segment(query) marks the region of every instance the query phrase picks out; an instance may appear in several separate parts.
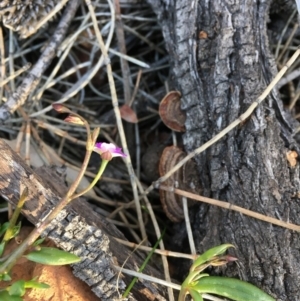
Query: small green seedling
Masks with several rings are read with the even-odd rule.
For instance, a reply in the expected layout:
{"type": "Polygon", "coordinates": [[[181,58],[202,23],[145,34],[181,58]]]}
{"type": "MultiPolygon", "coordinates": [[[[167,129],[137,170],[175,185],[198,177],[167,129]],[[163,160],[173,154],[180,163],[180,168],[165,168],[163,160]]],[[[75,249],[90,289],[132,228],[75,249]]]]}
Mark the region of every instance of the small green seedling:
{"type": "MultiPolygon", "coordinates": [[[[71,253],[54,248],[42,247],[39,245],[44,242],[44,237],[34,242],[29,253],[24,255],[28,260],[47,265],[63,265],[75,263],[80,261],[79,257],[71,253]]],[[[10,221],[0,225],[0,237],[3,236],[2,241],[0,244],[0,266],[4,263],[9,256],[2,256],[5,250],[7,243],[18,235],[21,228],[21,224],[16,225],[17,220],[29,192],[25,189],[21,196],[16,209],[14,212],[10,221]]],[[[19,280],[15,281],[12,285],[8,286],[0,291],[0,301],[22,301],[27,288],[28,289],[42,289],[49,288],[49,285],[39,282],[33,279],[29,281],[19,280]]],[[[7,272],[0,274],[0,281],[12,281],[8,270],[7,272]]]]}
{"type": "Polygon", "coordinates": [[[220,266],[237,259],[229,255],[223,255],[227,249],[234,246],[230,244],[223,244],[207,251],[196,259],[192,265],[189,274],[182,285],[178,301],[185,301],[185,297],[189,294],[193,299],[195,301],[203,301],[203,294],[211,294],[221,296],[236,301],[275,301],[275,299],[253,285],[243,281],[232,278],[211,276],[208,274],[200,273],[209,266],[220,266]]]}
{"type": "Polygon", "coordinates": [[[36,281],[34,279],[29,281],[20,280],[15,282],[10,286],[9,285],[6,289],[0,290],[0,300],[3,301],[23,301],[22,297],[25,295],[26,289],[33,289],[31,288],[40,289],[44,289],[49,288],[49,285],[48,285],[44,283],[40,283],[36,281]]]}

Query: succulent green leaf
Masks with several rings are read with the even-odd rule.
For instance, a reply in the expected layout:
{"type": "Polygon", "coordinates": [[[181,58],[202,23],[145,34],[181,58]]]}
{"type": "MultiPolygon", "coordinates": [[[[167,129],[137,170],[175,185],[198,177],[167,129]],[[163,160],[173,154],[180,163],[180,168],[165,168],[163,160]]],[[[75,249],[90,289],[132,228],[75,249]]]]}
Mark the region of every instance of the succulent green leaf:
{"type": "Polygon", "coordinates": [[[20,231],[21,227],[21,223],[20,221],[18,225],[10,226],[8,228],[5,233],[3,240],[3,241],[7,242],[18,235],[20,231]]]}
{"type": "Polygon", "coordinates": [[[25,282],[24,280],[20,280],[15,282],[8,288],[9,295],[10,294],[12,296],[23,296],[25,293],[25,282]]]}
{"type": "Polygon", "coordinates": [[[237,279],[224,277],[212,276],[208,277],[203,277],[198,281],[197,285],[193,286],[193,290],[197,290],[199,294],[200,293],[209,293],[214,294],[228,298],[237,301],[276,301],[276,300],[255,286],[251,284],[237,279]]]}
{"type": "Polygon", "coordinates": [[[1,242],[0,245],[0,255],[1,257],[3,253],[5,248],[5,242],[1,242]]]}
{"type": "Polygon", "coordinates": [[[33,246],[37,246],[43,243],[45,239],[46,238],[41,238],[37,240],[33,243],[33,246]]]}
{"type": "Polygon", "coordinates": [[[5,222],[2,226],[1,224],[0,231],[0,237],[3,236],[4,232],[5,233],[9,226],[9,222],[5,222]]]}
{"type": "Polygon", "coordinates": [[[19,234],[21,227],[21,222],[18,223],[18,224],[13,227],[13,237],[15,237],[19,234]]]}
{"type": "Polygon", "coordinates": [[[200,293],[199,293],[195,290],[191,290],[193,289],[189,290],[189,293],[193,299],[193,301],[203,301],[203,299],[200,293]]]}
{"type": "Polygon", "coordinates": [[[31,281],[26,281],[24,287],[25,285],[25,288],[43,289],[51,288],[50,287],[49,285],[45,283],[41,283],[37,281],[33,280],[29,280],[31,281]]]}
{"type": "Polygon", "coordinates": [[[1,291],[0,294],[0,300],[3,301],[23,301],[23,299],[21,297],[17,296],[13,296],[8,293],[8,291],[1,291]]]}
{"type": "Polygon", "coordinates": [[[27,259],[35,262],[40,263],[47,265],[63,265],[75,263],[80,261],[81,259],[77,256],[71,253],[54,248],[45,247],[41,247],[40,250],[31,252],[25,256],[27,259]]]}
{"type": "Polygon", "coordinates": [[[11,281],[12,279],[10,275],[11,274],[5,273],[0,276],[2,276],[2,280],[5,281],[11,281]]]}
{"type": "Polygon", "coordinates": [[[200,266],[214,258],[216,256],[221,255],[226,252],[227,249],[231,247],[235,247],[231,244],[222,244],[224,245],[217,246],[210,249],[205,252],[196,259],[190,269],[190,271],[193,271],[200,266]]]}
{"type": "Polygon", "coordinates": [[[209,274],[205,273],[200,273],[198,274],[194,277],[193,278],[192,282],[189,282],[189,286],[192,287],[192,286],[197,284],[197,283],[200,278],[210,276],[209,274]]]}

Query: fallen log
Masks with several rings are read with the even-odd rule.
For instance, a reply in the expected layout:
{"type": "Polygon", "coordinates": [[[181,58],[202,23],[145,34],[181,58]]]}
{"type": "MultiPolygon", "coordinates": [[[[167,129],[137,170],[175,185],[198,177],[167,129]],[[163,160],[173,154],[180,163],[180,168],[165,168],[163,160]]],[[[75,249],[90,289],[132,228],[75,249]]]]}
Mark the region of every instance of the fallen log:
{"type": "MultiPolygon", "coordinates": [[[[104,217],[94,212],[86,201],[82,199],[76,199],[60,213],[43,234],[52,240],[56,245],[64,250],[72,252],[82,258],[81,262],[73,265],[73,274],[87,283],[95,294],[103,300],[119,300],[122,293],[132,278],[125,274],[118,275],[118,272],[114,269],[114,265],[120,267],[128,259],[124,267],[133,270],[141,266],[145,257],[139,252],[132,253],[123,245],[116,241],[114,237],[126,240],[123,234],[113,225],[106,221],[104,217]]],[[[46,216],[65,194],[67,189],[57,169],[52,167],[42,167],[34,171],[0,138],[0,195],[15,207],[22,192],[26,186],[29,191],[29,196],[21,213],[35,226],[46,216]]],[[[129,300],[165,300],[166,288],[144,281],[139,281],[133,288],[129,300]]],[[[153,268],[147,267],[144,272],[149,275],[162,278],[161,274],[153,268]]]]}

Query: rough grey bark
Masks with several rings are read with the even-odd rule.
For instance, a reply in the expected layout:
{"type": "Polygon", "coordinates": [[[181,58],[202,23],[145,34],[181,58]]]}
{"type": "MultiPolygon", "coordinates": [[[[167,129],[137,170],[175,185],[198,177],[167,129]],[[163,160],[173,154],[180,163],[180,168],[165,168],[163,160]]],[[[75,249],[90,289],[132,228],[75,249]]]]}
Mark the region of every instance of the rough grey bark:
{"type": "MultiPolygon", "coordinates": [[[[74,253],[82,259],[79,263],[73,265],[74,275],[86,282],[94,293],[103,300],[119,300],[120,296],[132,278],[122,273],[118,278],[118,272],[114,269],[114,265],[121,267],[126,260],[126,268],[134,270],[142,265],[146,255],[138,252],[133,253],[114,239],[114,237],[125,239],[122,233],[113,225],[107,222],[105,218],[94,212],[84,199],[77,199],[65,208],[46,230],[43,234],[47,236],[63,249],[74,253]]],[[[23,215],[35,225],[40,222],[66,193],[67,189],[62,178],[59,178],[55,168],[42,167],[34,172],[31,168],[26,165],[23,161],[4,141],[0,139],[0,195],[16,206],[22,190],[27,187],[29,191],[29,196],[22,211],[23,215]]],[[[133,288],[130,300],[165,300],[165,288],[154,285],[146,281],[139,281],[133,288]]],[[[153,269],[148,267],[145,273],[162,278],[163,276],[153,269]]]]}
{"type": "MultiPolygon", "coordinates": [[[[176,88],[182,93],[182,108],[186,110],[187,116],[184,143],[187,152],[195,149],[211,138],[235,119],[253,102],[275,75],[276,67],[268,43],[266,32],[270,0],[257,1],[251,0],[240,1],[220,0],[179,1],[171,0],[148,0],[159,18],[171,63],[172,79],[176,88]]],[[[290,168],[286,159],[287,150],[295,150],[299,153],[299,148],[292,136],[292,125],[290,119],[285,113],[277,93],[273,91],[261,106],[260,105],[248,120],[202,154],[196,158],[200,179],[203,185],[204,195],[229,202],[283,220],[299,224],[300,202],[298,197],[299,187],[299,164],[294,168],[290,168]]],[[[206,205],[200,205],[194,217],[193,223],[194,235],[199,252],[222,243],[231,243],[237,246],[236,254],[240,261],[238,265],[234,264],[228,266],[223,272],[230,276],[238,276],[257,285],[280,300],[300,300],[300,255],[299,251],[300,239],[299,234],[242,215],[237,213],[206,205]]],[[[178,245],[182,245],[186,237],[176,236],[178,245]]]]}

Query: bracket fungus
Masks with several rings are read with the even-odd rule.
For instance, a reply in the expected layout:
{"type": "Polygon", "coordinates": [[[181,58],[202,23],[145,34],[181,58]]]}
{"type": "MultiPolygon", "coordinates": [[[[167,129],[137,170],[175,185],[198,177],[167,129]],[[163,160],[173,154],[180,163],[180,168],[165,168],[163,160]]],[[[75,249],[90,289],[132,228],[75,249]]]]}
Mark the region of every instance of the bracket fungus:
{"type": "Polygon", "coordinates": [[[181,93],[178,91],[171,91],[163,98],[159,106],[159,114],[162,120],[167,127],[174,131],[179,132],[185,132],[185,124],[186,116],[185,112],[181,109],[181,93]]]}
{"type": "MultiPolygon", "coordinates": [[[[199,193],[201,189],[199,184],[197,172],[196,165],[194,161],[190,160],[181,168],[175,172],[164,182],[162,184],[170,188],[177,188],[185,190],[194,193],[199,193]]],[[[160,189],[160,197],[163,209],[169,219],[174,222],[179,222],[184,219],[184,215],[182,201],[182,197],[176,194],[172,191],[167,191],[160,189]]],[[[179,162],[187,155],[179,148],[175,146],[170,146],[165,148],[161,156],[159,164],[159,172],[161,177],[165,175],[169,171],[179,162]]],[[[194,204],[193,200],[188,200],[188,207],[194,204]]]]}

